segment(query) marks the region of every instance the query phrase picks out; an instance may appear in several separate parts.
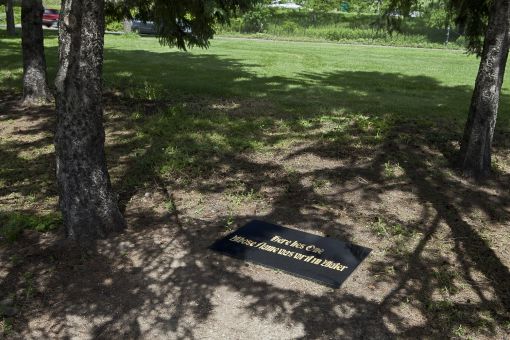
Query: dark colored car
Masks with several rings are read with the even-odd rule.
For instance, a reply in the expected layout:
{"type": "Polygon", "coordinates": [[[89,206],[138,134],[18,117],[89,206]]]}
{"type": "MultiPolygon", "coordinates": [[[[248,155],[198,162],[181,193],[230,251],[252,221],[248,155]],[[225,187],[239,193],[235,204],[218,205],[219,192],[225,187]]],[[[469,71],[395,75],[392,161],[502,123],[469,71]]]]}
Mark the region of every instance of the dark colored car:
{"type": "Polygon", "coordinates": [[[145,21],[137,20],[133,20],[132,23],[131,28],[133,32],[136,32],[142,34],[148,34],[155,35],[157,32],[155,24],[151,21],[143,22],[145,21]]]}
{"type": "Polygon", "coordinates": [[[46,27],[58,26],[58,23],[60,15],[60,11],[56,9],[45,9],[43,15],[43,25],[48,26],[46,27]]]}
{"type": "MultiPolygon", "coordinates": [[[[158,28],[155,23],[151,21],[133,20],[131,24],[131,30],[134,32],[141,34],[156,35],[158,32],[158,28]]],[[[184,33],[191,33],[191,27],[187,26],[185,25],[187,24],[181,23],[183,24],[179,24],[179,25],[184,33]]],[[[178,23],[181,21],[177,21],[178,23]]]]}

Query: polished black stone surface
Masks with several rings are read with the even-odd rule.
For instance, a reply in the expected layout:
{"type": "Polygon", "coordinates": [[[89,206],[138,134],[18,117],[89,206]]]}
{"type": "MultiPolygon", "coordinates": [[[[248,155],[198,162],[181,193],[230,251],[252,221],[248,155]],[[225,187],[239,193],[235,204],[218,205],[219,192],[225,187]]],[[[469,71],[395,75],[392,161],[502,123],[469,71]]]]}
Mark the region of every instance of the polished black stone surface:
{"type": "Polygon", "coordinates": [[[254,220],[211,245],[210,249],[238,258],[278,269],[337,289],[348,278],[357,267],[370,253],[371,249],[334,239],[315,235],[258,220],[254,220]]]}

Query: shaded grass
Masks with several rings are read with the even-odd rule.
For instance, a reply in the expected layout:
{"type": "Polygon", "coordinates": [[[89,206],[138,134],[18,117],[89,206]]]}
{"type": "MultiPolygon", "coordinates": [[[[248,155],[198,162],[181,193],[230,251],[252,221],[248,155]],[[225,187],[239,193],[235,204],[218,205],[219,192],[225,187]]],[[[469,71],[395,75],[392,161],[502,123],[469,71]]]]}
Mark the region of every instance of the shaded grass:
{"type": "Polygon", "coordinates": [[[15,212],[13,213],[0,213],[0,239],[10,242],[16,241],[20,236],[24,230],[33,230],[39,232],[46,232],[58,229],[61,225],[62,219],[59,213],[51,213],[40,215],[35,215],[24,213],[15,212]]]}

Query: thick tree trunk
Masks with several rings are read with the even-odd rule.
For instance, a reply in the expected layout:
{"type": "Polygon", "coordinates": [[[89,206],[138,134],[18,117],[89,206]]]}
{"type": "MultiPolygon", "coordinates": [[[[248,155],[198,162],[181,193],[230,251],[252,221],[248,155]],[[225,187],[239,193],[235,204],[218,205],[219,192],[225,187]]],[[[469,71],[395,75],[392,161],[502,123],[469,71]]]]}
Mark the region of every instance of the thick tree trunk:
{"type": "Polygon", "coordinates": [[[105,237],[109,232],[122,230],[126,225],[117,205],[117,198],[112,190],[109,175],[107,170],[104,146],[105,135],[103,123],[102,96],[102,76],[104,32],[104,1],[96,0],[63,0],[63,19],[60,26],[59,68],[56,81],[57,95],[57,129],[55,139],[57,162],[57,176],[60,198],[60,205],[68,237],[86,245],[98,238],[105,237]]]}
{"type": "Polygon", "coordinates": [[[488,27],[485,35],[484,46],[479,69],[473,94],[467,123],[465,127],[463,139],[461,143],[460,162],[464,174],[478,178],[486,176],[490,173],[491,165],[491,148],[496,122],[501,88],[508,56],[510,37],[510,0],[494,0],[491,9],[488,27]]]}
{"type": "Polygon", "coordinates": [[[51,101],[52,97],[47,81],[46,74],[46,66],[42,25],[42,20],[43,8],[41,0],[22,0],[22,40],[23,62],[24,73],[23,76],[23,103],[28,105],[51,101]]]}
{"type": "Polygon", "coordinates": [[[12,36],[16,34],[15,29],[15,24],[13,8],[13,0],[6,0],[5,6],[6,16],[7,34],[12,36]]]}

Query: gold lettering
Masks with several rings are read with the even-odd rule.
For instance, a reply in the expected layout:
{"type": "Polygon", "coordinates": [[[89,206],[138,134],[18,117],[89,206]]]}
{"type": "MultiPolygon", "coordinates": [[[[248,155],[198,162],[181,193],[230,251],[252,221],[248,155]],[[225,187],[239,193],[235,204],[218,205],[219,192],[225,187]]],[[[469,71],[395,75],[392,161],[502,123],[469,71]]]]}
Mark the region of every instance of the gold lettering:
{"type": "Polygon", "coordinates": [[[295,253],[294,252],[283,249],[280,249],[278,253],[280,255],[291,257],[294,256],[295,253]]]}
{"type": "Polygon", "coordinates": [[[306,256],[300,253],[295,253],[294,258],[298,260],[301,260],[306,256]]]}
{"type": "Polygon", "coordinates": [[[277,253],[280,248],[268,245],[264,243],[260,246],[258,248],[262,250],[270,252],[277,253]]]}
{"type": "Polygon", "coordinates": [[[319,254],[322,254],[324,251],[324,249],[319,248],[313,245],[310,245],[306,246],[305,250],[308,251],[319,254]]]}
{"type": "Polygon", "coordinates": [[[280,237],[278,236],[273,236],[270,241],[273,242],[281,244],[290,245],[291,241],[280,237]]]}
{"type": "MultiPolygon", "coordinates": [[[[315,265],[319,265],[323,267],[338,271],[343,271],[349,267],[330,260],[325,260],[317,258],[313,255],[307,255],[277,247],[270,245],[265,242],[257,242],[237,235],[230,238],[230,241],[248,246],[257,248],[264,251],[284,256],[315,265]]],[[[325,250],[313,245],[308,245],[295,241],[285,239],[275,235],[269,241],[299,249],[303,249],[306,251],[316,254],[322,254],[325,250]]]]}
{"type": "Polygon", "coordinates": [[[291,245],[290,243],[290,246],[298,249],[304,249],[305,245],[305,244],[300,243],[296,241],[293,241],[291,245]]]}
{"type": "Polygon", "coordinates": [[[320,265],[333,270],[342,271],[349,267],[343,265],[339,263],[334,262],[329,260],[326,260],[320,265]]]}
{"type": "Polygon", "coordinates": [[[229,239],[230,241],[242,244],[253,247],[257,244],[257,242],[245,238],[241,236],[237,236],[237,235],[229,239]]]}

